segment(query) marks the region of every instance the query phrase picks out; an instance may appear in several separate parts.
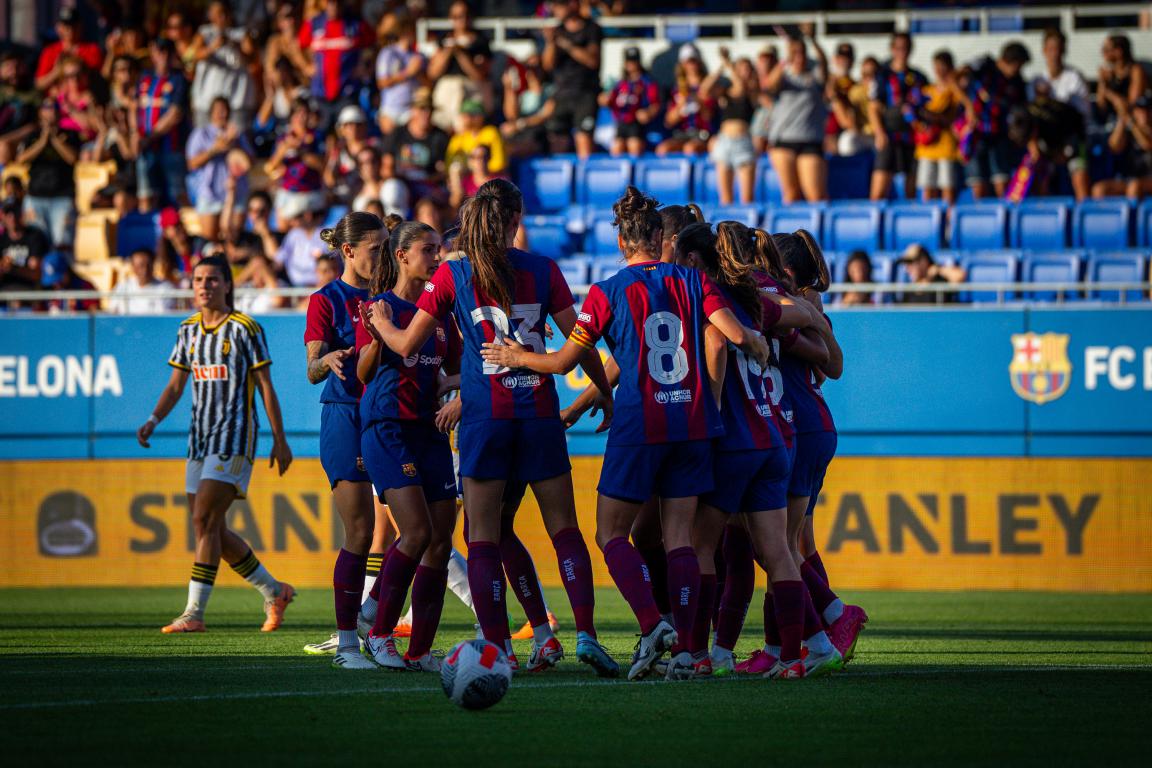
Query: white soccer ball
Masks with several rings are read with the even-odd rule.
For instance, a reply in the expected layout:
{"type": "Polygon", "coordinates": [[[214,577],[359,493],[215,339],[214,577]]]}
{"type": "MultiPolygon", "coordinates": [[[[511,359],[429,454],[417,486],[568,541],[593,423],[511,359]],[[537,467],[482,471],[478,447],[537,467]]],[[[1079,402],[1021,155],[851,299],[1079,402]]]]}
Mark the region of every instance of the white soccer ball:
{"type": "Polygon", "coordinates": [[[512,671],[505,654],[497,645],[482,639],[463,641],[455,646],[444,660],[441,667],[441,680],[443,689],[447,697],[456,704],[466,709],[483,709],[493,706],[504,697],[512,678],[512,671]]]}

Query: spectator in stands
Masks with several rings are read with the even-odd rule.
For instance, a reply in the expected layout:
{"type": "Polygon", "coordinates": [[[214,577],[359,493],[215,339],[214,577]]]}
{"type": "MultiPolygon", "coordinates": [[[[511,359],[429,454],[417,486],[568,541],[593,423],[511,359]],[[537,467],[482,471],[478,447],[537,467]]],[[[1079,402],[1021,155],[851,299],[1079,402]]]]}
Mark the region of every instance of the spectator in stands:
{"type": "Polygon", "coordinates": [[[138,61],[134,57],[124,56],[118,56],[113,60],[110,72],[107,106],[111,108],[135,112],[138,106],[139,95],[137,90],[140,68],[138,61]]]}
{"type": "Polygon", "coordinates": [[[1061,166],[1067,167],[1076,195],[1091,190],[1086,157],[1086,128],[1083,115],[1074,107],[1049,95],[1050,85],[1045,81],[1036,84],[1034,98],[1029,104],[1015,106],[1009,115],[1007,133],[1010,140],[1019,148],[1027,151],[1027,160],[1016,173],[1007,190],[1007,199],[1011,202],[1018,202],[1028,195],[1046,195],[1050,193],[1054,170],[1061,166]]]}
{"type": "Polygon", "coordinates": [[[272,156],[264,167],[270,178],[279,180],[279,189],[276,195],[275,207],[278,220],[285,226],[306,212],[324,209],[326,203],[322,175],[324,161],[319,136],[310,128],[311,108],[307,101],[297,100],[290,115],[286,131],[280,139],[272,156]]]}
{"type": "Polygon", "coordinates": [[[81,38],[80,20],[75,8],[65,7],[60,9],[55,27],[58,41],[48,45],[41,51],[36,72],[35,83],[37,89],[45,93],[59,81],[62,75],[61,58],[70,54],[79,58],[88,70],[94,73],[100,73],[103,59],[101,48],[96,43],[84,42],[81,38]]]}
{"type": "Polygon", "coordinates": [[[887,200],[894,174],[904,174],[904,189],[900,192],[905,199],[914,197],[916,180],[912,123],[916,120],[924,99],[924,88],[928,82],[924,74],[908,65],[912,48],[912,40],[909,34],[901,32],[893,35],[890,44],[891,60],[878,72],[870,94],[869,119],[877,154],[871,181],[870,197],[874,200],[887,200]]]}
{"type": "Polygon", "coordinates": [[[248,68],[257,53],[255,40],[248,30],[234,25],[230,6],[223,0],[212,0],[207,9],[208,23],[200,27],[194,44],[196,67],[191,92],[191,102],[194,124],[199,127],[209,124],[214,101],[219,98],[228,99],[231,109],[231,120],[244,129],[251,125],[257,105],[257,88],[248,68]]]}
{"type": "Polygon", "coordinates": [[[1091,119],[1091,97],[1086,81],[1079,70],[1066,64],[1064,60],[1067,44],[1066,36],[1058,29],[1052,28],[1045,31],[1043,38],[1043,51],[1045,66],[1033,79],[1031,84],[1033,96],[1038,85],[1047,84],[1049,97],[1072,106],[1082,114],[1086,123],[1091,119]]]}
{"type": "Polygon", "coordinates": [[[777,49],[773,46],[767,46],[759,52],[755,66],[756,72],[758,98],[751,125],[751,132],[754,148],[758,155],[767,152],[769,143],[769,135],[771,128],[771,113],[774,102],[773,96],[765,87],[768,77],[774,69],[779,60],[777,49]]]}
{"type": "Polygon", "coordinates": [[[1118,117],[1118,98],[1129,106],[1149,90],[1148,76],[1142,65],[1134,59],[1130,38],[1122,34],[1111,34],[1106,37],[1102,47],[1103,64],[1098,71],[1095,102],[1102,122],[1109,124],[1118,117]]]}
{"type": "Polygon", "coordinates": [[[291,82],[298,84],[305,82],[311,78],[313,64],[310,55],[301,47],[300,40],[301,28],[297,5],[291,2],[280,2],[276,9],[273,31],[266,42],[264,48],[263,68],[266,76],[279,68],[282,63],[287,67],[291,82]]]}
{"type": "Polygon", "coordinates": [[[599,104],[611,110],[616,128],[616,134],[611,149],[611,154],[616,157],[626,152],[635,157],[641,156],[647,148],[646,133],[654,123],[661,107],[659,87],[643,66],[639,47],[628,47],[624,53],[623,75],[613,88],[601,94],[599,104]]]}
{"type": "Polygon", "coordinates": [[[1111,96],[1116,112],[1115,125],[1108,138],[1108,147],[1116,159],[1117,177],[1096,182],[1092,190],[1094,198],[1126,194],[1131,200],[1138,200],[1152,194],[1152,102],[1148,95],[1136,99],[1130,106],[1119,96],[1111,96]]]}
{"type": "Polygon", "coordinates": [[[752,142],[751,125],[759,90],[759,84],[751,61],[745,58],[733,64],[728,48],[722,46],[719,51],[721,63],[703,87],[717,94],[720,113],[720,123],[717,134],[711,145],[710,158],[716,167],[719,201],[721,205],[732,205],[735,197],[735,178],[739,176],[740,203],[747,204],[753,203],[755,188],[756,153],[752,142]],[[727,85],[720,84],[720,78],[727,75],[727,85]]]}
{"type": "Polygon", "coordinates": [[[162,265],[171,265],[175,271],[186,277],[190,276],[195,265],[200,259],[208,241],[204,237],[191,235],[185,227],[178,210],[172,206],[162,210],[159,215],[161,234],[156,251],[157,260],[162,265]]]}
{"type": "Polygon", "coordinates": [[[0,194],[0,200],[5,201],[13,201],[19,204],[21,210],[23,210],[26,193],[23,180],[17,175],[11,175],[3,179],[2,190],[0,194]]]}
{"type": "Polygon", "coordinates": [[[407,183],[412,198],[417,199],[436,194],[446,180],[445,161],[448,152],[449,136],[432,122],[433,103],[428,89],[421,89],[415,94],[407,123],[401,126],[385,139],[382,155],[382,174],[385,179],[397,178],[407,183]]]}
{"type": "Polygon", "coordinates": [[[174,66],[174,45],[170,40],[161,39],[152,43],[150,53],[153,69],[141,75],[138,86],[137,113],[138,144],[137,179],[141,210],[148,211],[168,205],[180,205],[186,200],[184,184],[186,173],[184,151],[186,110],[188,105],[188,86],[181,70],[174,66]]]}
{"type": "Polygon", "coordinates": [[[24,135],[19,133],[13,133],[21,129],[32,131],[36,123],[36,115],[41,96],[28,82],[23,57],[14,51],[6,51],[0,55],[0,165],[10,161],[12,149],[24,135]]]}
{"type": "Polygon", "coordinates": [[[257,155],[265,158],[270,157],[278,137],[277,132],[291,115],[293,104],[296,100],[307,97],[307,89],[302,86],[302,80],[297,79],[296,72],[287,58],[282,56],[275,63],[272,69],[265,72],[264,87],[264,97],[252,127],[253,143],[257,155]]]}
{"type": "Polygon", "coordinates": [[[115,60],[121,57],[125,57],[139,64],[145,64],[148,59],[148,39],[142,27],[134,23],[127,23],[113,30],[105,40],[105,55],[100,74],[104,80],[110,80],[115,60]]]}
{"type": "Polygon", "coordinates": [[[847,112],[842,115],[845,119],[837,144],[837,154],[844,156],[850,156],[872,150],[874,146],[874,136],[870,117],[871,94],[875,91],[880,64],[875,57],[867,56],[861,62],[860,79],[852,85],[847,94],[847,112]]]}
{"type": "Polygon", "coordinates": [[[855,60],[855,52],[851,43],[841,43],[837,47],[831,61],[827,89],[827,97],[829,112],[825,127],[824,149],[826,154],[837,154],[840,136],[844,130],[856,130],[855,115],[849,101],[849,94],[855,83],[851,75],[855,60]]]}
{"type": "MultiPolygon", "coordinates": [[[[912,244],[907,247],[900,259],[900,263],[906,271],[909,283],[919,286],[962,283],[966,280],[966,273],[962,268],[945,266],[936,264],[927,248],[919,244],[912,244]]],[[[919,290],[902,291],[895,296],[895,302],[903,304],[923,304],[954,303],[957,299],[957,294],[953,292],[934,291],[926,287],[919,290]]]]}
{"type": "Polygon", "coordinates": [[[360,176],[359,156],[363,149],[376,147],[376,142],[368,137],[368,118],[359,106],[349,104],[342,108],[337,119],[335,135],[328,138],[326,153],[327,158],[323,175],[324,183],[337,204],[350,205],[364,183],[360,176]]]}
{"type": "Polygon", "coordinates": [[[500,127],[509,158],[528,158],[548,154],[549,148],[545,126],[554,113],[556,106],[553,84],[546,80],[538,56],[534,55],[526,59],[521,73],[514,67],[506,68],[503,78],[503,111],[504,121],[500,127]],[[512,79],[523,77],[520,83],[512,83],[512,79]]]}
{"type": "Polygon", "coordinates": [[[382,158],[380,152],[373,146],[364,146],[359,152],[356,157],[360,187],[351,204],[351,210],[364,212],[371,203],[375,203],[381,207],[381,217],[387,213],[395,213],[404,218],[410,207],[410,194],[406,183],[393,175],[385,179],[382,170],[382,158]]]}
{"type": "MultiPolygon", "coordinates": [[[[856,250],[850,254],[845,265],[845,282],[849,284],[868,284],[873,282],[873,276],[871,260],[866,252],[861,250],[856,250]]],[[[844,306],[863,305],[870,305],[875,303],[872,293],[865,291],[850,291],[841,295],[840,304],[844,306]]]]}
{"type": "Polygon", "coordinates": [[[194,192],[195,206],[199,217],[201,234],[208,239],[216,239],[223,226],[227,229],[237,229],[243,216],[243,202],[247,197],[247,171],[250,166],[252,150],[245,136],[235,122],[230,122],[231,110],[228,98],[218,97],[212,102],[209,123],[192,131],[187,147],[188,183],[194,192]],[[230,175],[237,180],[232,196],[234,200],[241,204],[231,210],[224,207],[228,191],[226,183],[230,175]],[[222,225],[223,216],[232,220],[222,225]]]}
{"type": "Polygon", "coordinates": [[[116,285],[108,304],[108,309],[111,313],[126,315],[139,315],[162,314],[176,309],[176,301],[158,295],[172,288],[154,276],[156,257],[150,249],[138,249],[129,256],[130,271],[116,285]]]}
{"type": "Polygon", "coordinates": [[[309,208],[296,218],[296,223],[288,231],[275,255],[275,260],[281,273],[291,285],[298,287],[313,287],[316,279],[316,260],[328,251],[327,247],[320,238],[322,215],[320,210],[309,208]]]}
{"type": "Polygon", "coordinates": [[[462,105],[460,118],[461,128],[450,140],[446,152],[446,162],[449,169],[455,164],[465,165],[469,154],[479,145],[486,145],[490,151],[488,170],[493,173],[499,173],[505,170],[507,164],[502,135],[495,126],[485,124],[485,119],[482,104],[477,100],[468,100],[462,105]]]}
{"type": "Polygon", "coordinates": [[[957,173],[958,147],[952,125],[962,105],[952,54],[942,49],[933,56],[935,82],[925,86],[925,103],[914,126],[915,154],[917,173],[917,184],[925,200],[943,199],[949,206],[956,202],[958,182],[957,173]]]}
{"type": "Polygon", "coordinates": [[[378,122],[381,132],[386,136],[407,120],[416,89],[420,86],[427,64],[426,57],[417,49],[415,23],[406,17],[395,23],[390,37],[386,39],[387,44],[380,50],[375,63],[376,84],[379,90],[378,122]]]}
{"type": "Polygon", "coordinates": [[[39,289],[41,281],[41,261],[51,248],[47,235],[39,227],[26,225],[20,201],[8,197],[0,206],[0,223],[2,227],[0,234],[0,291],[22,291],[39,289]]]}
{"type": "Polygon", "coordinates": [[[48,234],[55,247],[71,246],[75,220],[75,194],[74,167],[79,158],[80,142],[76,134],[61,130],[57,104],[46,98],[40,105],[38,131],[26,138],[16,158],[17,163],[29,165],[29,179],[25,207],[32,220],[48,234]]]}
{"type": "Polygon", "coordinates": [[[163,37],[172,41],[176,58],[186,77],[190,82],[195,73],[197,49],[196,28],[186,14],[177,10],[169,14],[165,23],[163,37]]]}
{"type": "Polygon", "coordinates": [[[428,196],[417,200],[413,208],[412,219],[428,225],[437,231],[442,231],[445,226],[445,206],[435,197],[428,196]]]}
{"type": "Polygon", "coordinates": [[[325,0],[323,10],[302,24],[299,36],[300,47],[312,55],[311,93],[317,104],[320,116],[319,129],[328,133],[341,107],[352,100],[349,87],[353,85],[362,50],[373,48],[376,37],[371,26],[349,8],[345,0],[325,0]]]}
{"type": "Polygon", "coordinates": [[[248,198],[246,208],[246,229],[258,237],[261,242],[261,253],[269,258],[278,251],[284,234],[273,229],[271,219],[273,209],[271,197],[264,190],[258,190],[251,193],[248,198]]]}
{"type": "Polygon", "coordinates": [[[453,28],[438,41],[439,48],[429,61],[427,67],[427,80],[434,85],[432,99],[435,106],[434,119],[436,126],[446,131],[455,131],[454,119],[466,99],[477,99],[491,107],[493,96],[489,83],[492,55],[488,40],[474,26],[474,17],[468,2],[457,0],[449,6],[448,16],[453,28]]]}
{"type": "Polygon", "coordinates": [[[672,134],[657,146],[655,154],[663,156],[669,153],[682,152],[690,156],[704,152],[715,130],[717,105],[713,94],[702,88],[708,76],[708,71],[696,46],[686,42],[678,51],[674,86],[670,94],[665,115],[665,126],[672,134]]]}
{"type": "Polygon", "coordinates": [[[1009,180],[1021,161],[1022,152],[1007,136],[1007,117],[1013,106],[1027,103],[1027,90],[1020,73],[1023,67],[1031,59],[1027,48],[1018,42],[1010,41],[1004,45],[998,58],[985,57],[973,66],[965,67],[962,77],[968,81],[966,89],[961,93],[970,130],[968,155],[969,159],[965,170],[966,180],[976,199],[986,198],[991,190],[998,197],[1003,197],[1009,180]]]}
{"type": "Polygon", "coordinates": [[[808,36],[816,57],[814,61],[808,58],[804,36],[789,38],[786,57],[777,64],[766,83],[775,100],[769,132],[771,162],[779,178],[783,203],[788,204],[802,199],[813,202],[827,199],[827,162],[823,150],[824,131],[827,118],[824,96],[828,73],[826,56],[812,35],[811,25],[804,25],[802,33],[808,36]]]}
{"type": "Polygon", "coordinates": [[[545,44],[541,57],[543,69],[552,76],[555,87],[556,108],[547,126],[553,151],[567,151],[574,139],[575,153],[582,159],[590,156],[594,150],[593,134],[597,119],[600,88],[601,46],[603,32],[598,25],[581,14],[579,0],[554,0],[551,4],[554,17],[558,20],[557,26],[544,29],[545,44]]]}
{"type": "Polygon", "coordinates": [[[131,60],[121,57],[113,66],[113,95],[105,111],[95,143],[93,161],[99,163],[114,162],[115,170],[108,186],[96,192],[91,203],[94,208],[114,208],[121,217],[136,210],[138,206],[137,161],[138,136],[135,79],[131,73],[131,60]],[[117,97],[116,91],[124,77],[132,78],[128,97],[117,97]]]}
{"type": "Polygon", "coordinates": [[[482,144],[477,146],[468,154],[466,165],[457,164],[452,166],[449,174],[450,196],[450,205],[457,209],[466,200],[474,196],[481,185],[492,179],[501,178],[507,178],[505,174],[492,173],[489,169],[490,157],[490,150],[488,146],[482,144]]]}
{"type": "Polygon", "coordinates": [[[332,254],[324,254],[316,260],[315,286],[318,289],[334,281],[340,277],[340,264],[338,259],[332,254]]]}
{"type": "MultiPolygon", "coordinates": [[[[56,291],[96,291],[95,287],[92,283],[77,275],[73,269],[69,253],[62,250],[54,250],[46,254],[41,265],[41,286],[45,289],[56,291]]],[[[84,299],[53,299],[45,302],[47,310],[55,312],[71,312],[96,311],[100,309],[100,301],[94,297],[84,299]]]]}
{"type": "Polygon", "coordinates": [[[60,117],[59,121],[60,129],[75,134],[81,147],[80,160],[91,161],[94,147],[92,143],[96,137],[101,123],[101,119],[95,98],[88,86],[86,70],[80,59],[71,53],[60,58],[61,75],[54,89],[55,99],[60,117]]]}

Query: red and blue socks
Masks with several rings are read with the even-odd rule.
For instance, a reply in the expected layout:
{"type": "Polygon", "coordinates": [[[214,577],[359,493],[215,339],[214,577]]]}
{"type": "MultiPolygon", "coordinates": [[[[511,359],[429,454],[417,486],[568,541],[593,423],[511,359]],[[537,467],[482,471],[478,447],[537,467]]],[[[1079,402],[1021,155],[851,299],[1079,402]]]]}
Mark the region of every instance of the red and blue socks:
{"type": "Polygon", "coordinates": [[[713,606],[717,603],[716,594],[718,579],[716,574],[701,574],[696,613],[691,635],[687,649],[694,655],[708,652],[708,640],[713,612],[713,606]]]}
{"type": "Polygon", "coordinates": [[[558,532],[552,539],[556,554],[560,573],[574,616],[577,632],[584,632],[595,639],[596,633],[594,621],[595,599],[591,561],[587,546],[578,528],[567,528],[558,532]]]}
{"type": "Polygon", "coordinates": [[[673,549],[667,553],[668,575],[668,591],[678,638],[670,651],[674,654],[686,650],[691,638],[696,615],[700,586],[700,572],[698,559],[693,548],[689,546],[673,549]]]}
{"type": "Polygon", "coordinates": [[[478,623],[485,639],[505,649],[505,640],[508,636],[508,618],[505,596],[505,583],[500,548],[496,543],[485,541],[473,541],[469,543],[468,562],[468,580],[478,623]]]}
{"type": "Polygon", "coordinates": [[[779,658],[781,657],[781,636],[776,611],[776,605],[773,593],[770,588],[766,593],[763,603],[763,612],[765,651],[779,658]]]}
{"type": "Polygon", "coordinates": [[[436,569],[421,565],[416,570],[412,585],[412,631],[405,657],[411,659],[417,659],[429,653],[440,622],[448,576],[446,569],[436,569]]]}
{"type": "Polygon", "coordinates": [[[668,576],[666,554],[662,542],[658,542],[653,545],[643,544],[635,547],[642,558],[652,587],[653,595],[658,610],[664,616],[671,616],[672,610],[668,590],[668,576]]]}
{"type": "Polygon", "coordinates": [[[734,526],[727,526],[723,544],[726,577],[722,589],[717,585],[719,595],[716,625],[715,646],[732,652],[739,638],[755,588],[755,561],[750,539],[744,529],[734,526]]]}
{"type": "Polygon", "coordinates": [[[505,574],[532,627],[548,626],[547,610],[532,557],[520,539],[511,530],[502,530],[499,548],[505,574]]]}
{"type": "MultiPolygon", "coordinates": [[[[818,570],[812,562],[812,558],[807,558],[800,567],[801,576],[811,596],[816,610],[820,615],[826,625],[829,626],[839,619],[844,609],[844,604],[830,588],[825,577],[820,576],[822,568],[818,570]]],[[[814,554],[814,558],[819,562],[819,556],[814,554]]]]}
{"type": "Polygon", "coordinates": [[[608,541],[603,550],[607,567],[612,578],[621,594],[629,605],[637,619],[642,633],[647,634],[653,630],[663,618],[655,602],[652,585],[644,560],[626,537],[618,537],[608,541]]]}
{"type": "Polygon", "coordinates": [[[367,556],[356,554],[342,548],[338,554],[333,573],[333,587],[339,651],[359,651],[359,643],[356,632],[357,619],[360,609],[367,556]]]}
{"type": "MultiPolygon", "coordinates": [[[[775,624],[777,628],[780,651],[778,658],[785,662],[795,662],[801,659],[801,644],[805,628],[805,603],[806,591],[802,581],[782,581],[773,582],[771,596],[774,607],[775,624]]],[[[769,600],[767,595],[765,602],[766,636],[767,645],[776,645],[768,640],[767,612],[769,600]]]]}
{"type": "Polygon", "coordinates": [[[393,634],[418,566],[418,560],[412,558],[399,549],[395,547],[389,552],[378,580],[379,590],[379,604],[371,635],[381,637],[393,634]]]}

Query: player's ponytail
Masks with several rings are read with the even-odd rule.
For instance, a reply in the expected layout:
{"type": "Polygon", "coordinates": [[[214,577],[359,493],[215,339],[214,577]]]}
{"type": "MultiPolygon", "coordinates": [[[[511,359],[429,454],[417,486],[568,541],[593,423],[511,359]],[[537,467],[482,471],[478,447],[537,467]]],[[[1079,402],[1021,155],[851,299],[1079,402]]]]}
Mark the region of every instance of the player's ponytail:
{"type": "Polygon", "coordinates": [[[693,223],[705,223],[705,218],[700,208],[694,202],[686,205],[668,205],[659,209],[663,233],[663,242],[669,242],[677,238],[680,232],[693,223]]]}
{"type": "Polygon", "coordinates": [[[435,234],[435,229],[424,223],[416,221],[403,221],[393,226],[390,238],[385,242],[384,252],[377,262],[369,286],[370,295],[375,296],[393,289],[399,280],[400,270],[399,253],[408,251],[414,241],[429,233],[435,234]]]}
{"type": "Polygon", "coordinates": [[[813,236],[807,230],[798,230],[792,234],[778,234],[771,237],[777,248],[783,265],[790,273],[796,288],[800,290],[813,290],[821,293],[827,290],[831,282],[826,260],[820,247],[813,236]]]}
{"type": "MultiPolygon", "coordinates": [[[[706,222],[688,225],[680,234],[677,241],[677,251],[686,254],[693,254],[702,272],[728,293],[751,318],[756,329],[761,329],[763,308],[759,289],[753,275],[754,267],[750,264],[743,262],[733,247],[734,234],[730,227],[723,227],[726,231],[724,247],[720,247],[720,235],[714,235],[706,222]]],[[[737,222],[722,222],[722,226],[737,222]]]]}
{"type": "Polygon", "coordinates": [[[624,194],[613,206],[615,217],[614,224],[624,245],[624,253],[625,259],[638,252],[659,257],[663,233],[662,215],[658,212],[659,203],[653,198],[645,194],[634,186],[628,185],[624,194]]]}
{"type": "Polygon", "coordinates": [[[384,238],[389,234],[382,220],[374,214],[361,211],[353,211],[343,216],[334,227],[322,229],[320,233],[320,238],[334,254],[344,259],[345,255],[343,248],[346,244],[350,249],[359,246],[369,233],[384,230],[384,238]]]}
{"type": "Polygon", "coordinates": [[[460,213],[460,223],[457,247],[471,261],[474,284],[478,290],[507,312],[510,312],[515,283],[515,273],[507,252],[512,227],[523,209],[523,200],[519,189],[509,181],[502,179],[493,179],[481,185],[474,197],[464,203],[460,213]]]}
{"type": "Polygon", "coordinates": [[[755,264],[757,269],[767,274],[782,284],[786,284],[788,279],[781,256],[773,235],[762,229],[755,229],[751,231],[755,248],[755,264]]]}
{"type": "Polygon", "coordinates": [[[208,256],[196,263],[193,271],[205,267],[211,267],[216,269],[220,274],[222,279],[226,286],[225,302],[229,311],[235,311],[235,300],[234,296],[235,288],[231,268],[225,258],[220,256],[208,256]]]}

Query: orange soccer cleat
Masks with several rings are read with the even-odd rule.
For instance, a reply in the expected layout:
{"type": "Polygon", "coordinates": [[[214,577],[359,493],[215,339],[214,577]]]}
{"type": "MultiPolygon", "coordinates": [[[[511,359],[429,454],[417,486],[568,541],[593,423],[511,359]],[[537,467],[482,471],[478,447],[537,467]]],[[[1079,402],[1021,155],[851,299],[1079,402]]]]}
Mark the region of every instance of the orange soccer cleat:
{"type": "Polygon", "coordinates": [[[411,620],[406,617],[402,617],[397,623],[392,633],[392,636],[398,638],[408,638],[411,636],[412,628],[411,620]]]}
{"type": "MultiPolygon", "coordinates": [[[[526,622],[518,631],[511,635],[511,639],[516,640],[530,640],[534,638],[534,634],[530,622],[526,622]]],[[[560,626],[555,614],[550,611],[547,614],[549,626],[554,633],[559,631],[560,626]]]]}
{"type": "Polygon", "coordinates": [[[175,619],[167,625],[161,628],[161,632],[165,634],[206,632],[206,628],[203,620],[187,614],[183,614],[175,619]]]}
{"type": "Polygon", "coordinates": [[[266,600],[264,604],[266,619],[261,628],[261,632],[273,632],[281,626],[286,608],[294,599],[296,592],[292,586],[285,582],[280,582],[277,596],[270,600],[266,600]]]}

